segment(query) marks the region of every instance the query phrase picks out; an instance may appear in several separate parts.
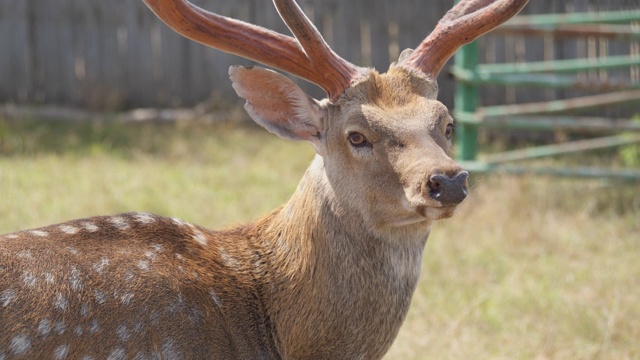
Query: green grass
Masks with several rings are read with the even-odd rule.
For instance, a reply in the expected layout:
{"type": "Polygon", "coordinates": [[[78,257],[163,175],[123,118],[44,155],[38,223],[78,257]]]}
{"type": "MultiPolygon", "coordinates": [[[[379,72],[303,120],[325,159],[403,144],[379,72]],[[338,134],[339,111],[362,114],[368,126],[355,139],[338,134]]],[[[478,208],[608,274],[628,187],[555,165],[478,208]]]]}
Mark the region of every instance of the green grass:
{"type": "MultiPolygon", "coordinates": [[[[474,176],[471,195],[454,218],[436,223],[425,251],[422,275],[408,318],[386,359],[640,359],[640,186],[636,184],[562,179],[494,176],[474,176]]],[[[255,127],[185,123],[158,125],[140,124],[0,122],[0,233],[87,216],[132,211],[147,211],[179,217],[211,228],[252,220],[285,202],[314,155],[310,145],[283,141],[255,127]]]]}
{"type": "Polygon", "coordinates": [[[0,231],[7,231],[61,221],[71,218],[136,210],[181,217],[207,226],[215,227],[254,219],[283,203],[295,188],[300,177],[313,157],[313,150],[304,144],[281,141],[255,127],[235,127],[182,123],[176,125],[124,124],[72,124],[59,122],[39,125],[29,122],[22,124],[0,122],[0,231]]]}

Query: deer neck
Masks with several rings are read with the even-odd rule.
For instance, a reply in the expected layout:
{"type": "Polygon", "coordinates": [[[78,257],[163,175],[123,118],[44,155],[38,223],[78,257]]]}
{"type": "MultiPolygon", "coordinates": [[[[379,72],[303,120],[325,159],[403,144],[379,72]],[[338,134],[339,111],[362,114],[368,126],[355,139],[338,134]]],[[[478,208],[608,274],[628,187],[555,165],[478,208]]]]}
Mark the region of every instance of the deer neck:
{"type": "Polygon", "coordinates": [[[338,201],[326,176],[322,157],[318,155],[305,174],[298,188],[288,203],[268,217],[262,225],[267,240],[269,269],[273,278],[270,293],[271,315],[283,353],[295,357],[304,357],[303,349],[316,349],[323,344],[331,348],[348,338],[349,344],[342,344],[341,351],[346,351],[349,346],[360,346],[350,350],[350,355],[373,358],[387,350],[396,335],[405,316],[420,273],[421,259],[429,228],[423,226],[420,232],[414,229],[376,230],[369,228],[358,211],[338,201]]]}

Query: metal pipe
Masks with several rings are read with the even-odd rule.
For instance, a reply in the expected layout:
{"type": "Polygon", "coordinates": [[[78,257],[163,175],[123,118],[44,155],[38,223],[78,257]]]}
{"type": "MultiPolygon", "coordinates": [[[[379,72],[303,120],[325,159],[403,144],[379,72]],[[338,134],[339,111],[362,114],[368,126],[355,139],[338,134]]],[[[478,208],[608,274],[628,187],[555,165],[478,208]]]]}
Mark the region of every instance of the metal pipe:
{"type": "Polygon", "coordinates": [[[492,164],[554,156],[565,154],[627,145],[636,143],[640,143],[640,134],[624,134],[585,140],[581,140],[558,144],[540,146],[492,154],[484,156],[481,161],[487,164],[492,164]]]}
{"type": "Polygon", "coordinates": [[[518,74],[541,73],[545,72],[554,73],[574,73],[583,71],[602,70],[625,68],[632,66],[640,66],[640,56],[636,55],[630,56],[624,55],[622,56],[613,56],[593,58],[568,59],[562,60],[542,61],[519,63],[506,63],[482,64],[477,66],[476,72],[480,74],[518,74]]]}
{"type": "Polygon", "coordinates": [[[490,172],[505,173],[519,175],[547,175],[563,177],[596,178],[605,178],[629,181],[640,181],[640,171],[631,169],[611,169],[595,167],[534,167],[493,164],[487,164],[482,162],[475,161],[471,162],[458,162],[465,170],[476,173],[483,173],[490,172]]]}
{"type": "Polygon", "coordinates": [[[548,116],[518,116],[498,117],[488,118],[481,121],[477,121],[473,118],[473,114],[464,114],[467,116],[461,116],[456,112],[456,122],[477,124],[489,128],[507,128],[520,129],[543,130],[567,130],[577,132],[598,132],[629,131],[640,132],[640,121],[632,119],[616,119],[597,117],[548,116]]]}

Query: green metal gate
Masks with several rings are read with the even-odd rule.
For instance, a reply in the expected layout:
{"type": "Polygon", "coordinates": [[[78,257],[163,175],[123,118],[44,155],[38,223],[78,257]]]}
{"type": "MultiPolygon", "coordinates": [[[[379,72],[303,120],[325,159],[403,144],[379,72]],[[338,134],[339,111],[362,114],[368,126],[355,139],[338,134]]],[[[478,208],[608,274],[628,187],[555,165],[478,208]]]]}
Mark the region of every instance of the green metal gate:
{"type": "MultiPolygon", "coordinates": [[[[458,161],[468,170],[477,172],[500,171],[515,173],[535,173],[565,176],[604,177],[640,180],[640,169],[601,167],[543,167],[512,165],[517,161],[597,149],[640,143],[640,123],[631,119],[612,119],[600,117],[561,115],[566,112],[625,104],[640,104],[640,82],[627,79],[616,79],[594,80],[581,75],[589,71],[607,71],[626,68],[640,70],[640,54],[583,59],[556,60],[533,62],[486,64],[478,64],[478,45],[474,42],[461,48],[455,56],[455,63],[451,71],[456,80],[455,106],[457,153],[458,161]],[[619,134],[609,136],[490,154],[478,157],[478,127],[513,129],[526,129],[531,131],[576,130],[600,131],[619,134]],[[599,94],[554,101],[479,107],[481,86],[485,85],[539,87],[558,89],[583,89],[596,90],[599,94]]],[[[516,17],[493,32],[492,37],[517,34],[527,36],[580,37],[593,37],[628,41],[640,45],[640,10],[614,12],[534,15],[516,17]]]]}

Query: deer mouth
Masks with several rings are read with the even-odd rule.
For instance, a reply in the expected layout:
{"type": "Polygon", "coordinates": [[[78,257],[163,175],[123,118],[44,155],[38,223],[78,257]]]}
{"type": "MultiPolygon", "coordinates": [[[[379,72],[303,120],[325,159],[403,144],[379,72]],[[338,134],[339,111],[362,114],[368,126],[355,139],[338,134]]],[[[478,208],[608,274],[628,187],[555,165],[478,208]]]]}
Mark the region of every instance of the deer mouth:
{"type": "Polygon", "coordinates": [[[415,212],[421,216],[426,219],[437,220],[452,217],[457,209],[457,203],[452,205],[428,206],[424,205],[420,205],[415,208],[415,212]]]}
{"type": "Polygon", "coordinates": [[[453,216],[459,204],[452,204],[446,205],[424,199],[416,200],[412,201],[406,198],[402,202],[405,210],[406,218],[399,223],[406,224],[413,224],[421,222],[427,222],[442,219],[449,218],[453,216]]]}

